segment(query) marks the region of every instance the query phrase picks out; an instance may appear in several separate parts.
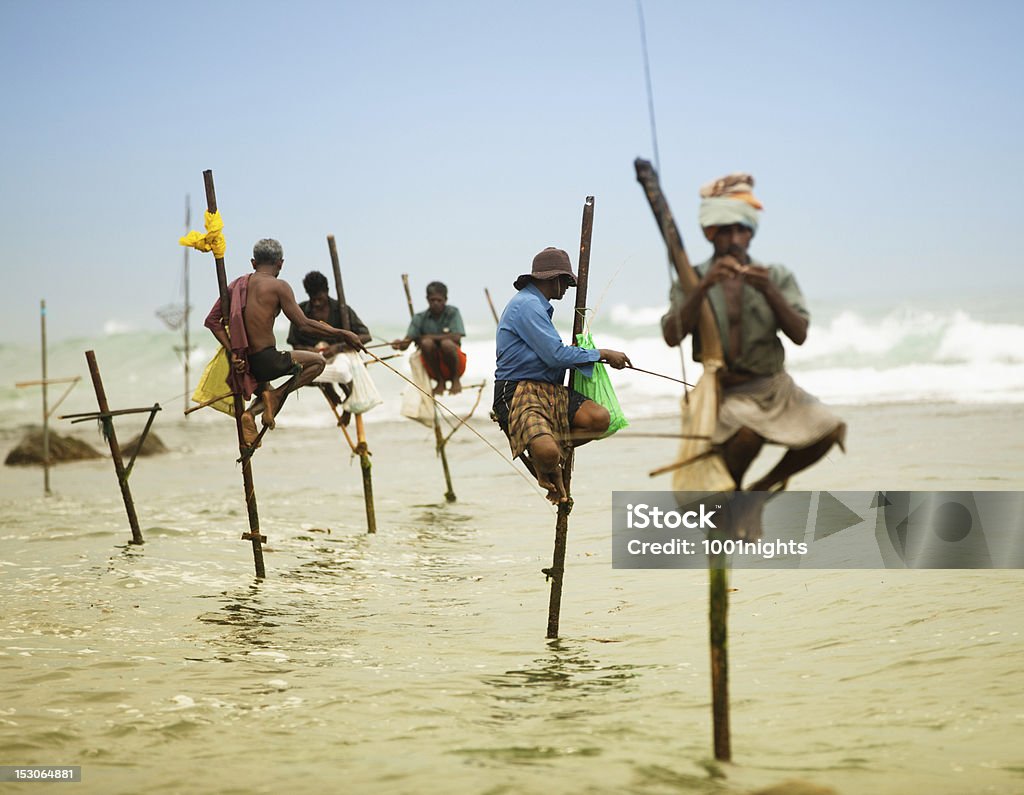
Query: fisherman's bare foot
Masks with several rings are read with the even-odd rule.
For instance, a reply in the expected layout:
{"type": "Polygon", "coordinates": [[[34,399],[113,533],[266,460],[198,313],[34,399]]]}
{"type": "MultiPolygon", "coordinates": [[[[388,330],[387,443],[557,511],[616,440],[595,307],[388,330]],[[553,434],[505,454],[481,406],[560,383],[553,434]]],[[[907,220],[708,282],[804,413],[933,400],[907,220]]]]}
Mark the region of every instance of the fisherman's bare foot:
{"type": "Polygon", "coordinates": [[[462,390],[462,386],[459,378],[455,377],[452,381],[449,389],[449,393],[454,396],[460,394],[462,390]]]}
{"type": "Polygon", "coordinates": [[[275,390],[267,390],[262,393],[262,400],[264,405],[264,409],[262,415],[262,424],[272,430],[276,427],[276,412],[280,406],[281,400],[275,390]]]}
{"type": "Polygon", "coordinates": [[[443,395],[444,391],[444,382],[438,382],[438,384],[432,389],[433,395],[438,396],[443,395]]]}
{"type": "Polygon", "coordinates": [[[546,490],[546,498],[553,504],[564,503],[568,501],[568,497],[565,491],[560,471],[555,473],[543,473],[538,476],[538,485],[542,488],[546,490]]]}
{"type": "Polygon", "coordinates": [[[243,440],[246,447],[252,448],[259,435],[254,416],[250,411],[246,410],[241,415],[241,421],[243,440]]]}

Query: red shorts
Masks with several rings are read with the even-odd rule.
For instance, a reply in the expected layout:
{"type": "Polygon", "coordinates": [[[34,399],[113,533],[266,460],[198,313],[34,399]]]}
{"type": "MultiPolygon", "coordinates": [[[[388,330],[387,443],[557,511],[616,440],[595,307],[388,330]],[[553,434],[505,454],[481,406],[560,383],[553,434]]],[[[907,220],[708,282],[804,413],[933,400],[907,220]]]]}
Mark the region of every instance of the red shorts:
{"type": "Polygon", "coordinates": [[[465,373],[467,359],[465,353],[458,347],[458,372],[454,374],[450,373],[446,364],[443,354],[439,356],[441,374],[436,373],[423,355],[421,353],[421,359],[429,376],[436,381],[449,381],[456,377],[460,377],[465,373]]]}

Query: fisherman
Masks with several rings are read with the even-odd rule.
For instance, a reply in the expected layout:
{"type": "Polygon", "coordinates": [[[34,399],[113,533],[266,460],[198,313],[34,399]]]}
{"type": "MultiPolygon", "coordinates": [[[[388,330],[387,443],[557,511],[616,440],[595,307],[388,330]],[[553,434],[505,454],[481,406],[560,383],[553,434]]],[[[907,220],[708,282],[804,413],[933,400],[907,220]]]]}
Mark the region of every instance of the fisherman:
{"type": "MultiPolygon", "coordinates": [[[[296,323],[292,321],[287,340],[294,350],[318,352],[327,361],[327,366],[316,381],[333,405],[338,406],[342,400],[333,388],[333,383],[339,383],[347,396],[351,390],[352,372],[344,358],[336,358],[338,353],[352,349],[344,342],[332,342],[330,336],[320,330],[312,334],[303,332],[296,323]]],[[[320,271],[311,271],[303,278],[303,286],[309,298],[298,305],[306,317],[326,323],[335,328],[343,328],[342,309],[347,309],[350,330],[357,335],[363,344],[371,340],[370,332],[350,305],[344,305],[329,297],[327,278],[320,271]]]]}
{"type": "Polygon", "coordinates": [[[461,340],[466,334],[461,314],[457,308],[447,304],[447,286],[437,280],[427,284],[426,295],[429,308],[413,316],[404,338],[392,341],[391,346],[397,350],[406,350],[414,341],[420,352],[425,369],[435,384],[433,395],[442,395],[446,390],[452,395],[457,395],[462,391],[461,379],[466,367],[466,356],[461,347],[461,340]]]}
{"type": "Polygon", "coordinates": [[[251,448],[258,436],[254,415],[262,410],[262,424],[272,430],[275,426],[275,417],[289,392],[309,383],[323,371],[326,362],[321,354],[311,351],[277,351],[273,328],[275,317],[283,310],[286,317],[304,333],[324,335],[328,339],[343,341],[357,349],[363,348],[360,338],[355,334],[306,317],[296,302],[290,284],[278,278],[283,265],[283,250],[278,240],[262,239],[255,244],[251,262],[254,272],[238,278],[229,285],[231,316],[229,320],[230,338],[222,323],[221,303],[219,297],[204,323],[230,355],[237,382],[240,377],[244,385],[241,390],[244,396],[255,393],[257,397],[241,416],[244,443],[251,448]],[[275,389],[271,387],[270,382],[286,374],[293,377],[275,389]]]}
{"type": "Polygon", "coordinates": [[[694,268],[701,279],[696,290],[686,297],[677,281],[672,284],[669,309],[662,319],[663,336],[668,346],[678,346],[686,336],[692,334],[694,360],[703,360],[697,326],[702,301],[707,298],[715,315],[725,358],[725,367],[719,371],[722,393],[717,423],[711,439],[739,490],[746,472],[766,441],[787,447],[787,452],[770,472],[749,486],[749,491],[766,491],[785,487],[789,478],[822,458],[835,443],[843,449],[846,425],[817,399],[797,386],[784,368],[784,350],[778,331],[800,346],[806,339],[810,316],[793,273],[781,265],[765,266],[749,257],[748,249],[758,226],[758,213],[764,206],[752,195],[754,180],[748,173],[734,173],[702,186],[699,222],[714,251],[710,259],[694,268]]]}
{"type": "Polygon", "coordinates": [[[522,457],[551,502],[568,502],[562,474],[562,465],[571,446],[579,446],[602,436],[609,426],[610,416],[607,409],[577,392],[563,387],[565,369],[574,368],[591,378],[594,362],[605,361],[617,370],[632,364],[625,353],[607,349],[587,349],[564,345],[552,321],[553,309],[550,300],[561,300],[567,289],[577,284],[567,252],[549,246],[535,256],[530,273],[520,275],[513,285],[518,292],[508,303],[500,318],[496,339],[495,389],[492,415],[509,439],[513,457],[522,457]]]}

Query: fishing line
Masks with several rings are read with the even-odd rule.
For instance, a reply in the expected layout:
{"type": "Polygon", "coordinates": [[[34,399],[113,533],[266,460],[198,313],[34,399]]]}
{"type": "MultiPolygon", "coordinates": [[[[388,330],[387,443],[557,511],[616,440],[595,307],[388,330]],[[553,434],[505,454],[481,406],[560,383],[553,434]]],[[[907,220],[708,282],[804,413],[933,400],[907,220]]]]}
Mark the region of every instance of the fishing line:
{"type": "Polygon", "coordinates": [[[624,369],[630,369],[639,372],[655,376],[679,383],[692,389],[694,386],[686,381],[663,374],[636,367],[631,364],[626,366],[624,369]]]}
{"type": "Polygon", "coordinates": [[[645,23],[641,0],[637,0],[637,6],[644,64],[646,88],[647,92],[649,115],[652,137],[655,168],[660,174],[660,165],[656,127],[652,84],[649,63],[645,23]]]}
{"type": "MultiPolygon", "coordinates": [[[[367,352],[371,357],[406,382],[423,395],[433,401],[438,406],[442,408],[457,420],[462,422],[462,418],[434,396],[424,390],[402,373],[372,353],[367,352]]],[[[515,473],[525,481],[538,493],[546,497],[540,490],[536,483],[528,478],[515,466],[513,461],[509,459],[488,440],[467,422],[466,427],[498,455],[504,462],[510,466],[515,473]]]]}

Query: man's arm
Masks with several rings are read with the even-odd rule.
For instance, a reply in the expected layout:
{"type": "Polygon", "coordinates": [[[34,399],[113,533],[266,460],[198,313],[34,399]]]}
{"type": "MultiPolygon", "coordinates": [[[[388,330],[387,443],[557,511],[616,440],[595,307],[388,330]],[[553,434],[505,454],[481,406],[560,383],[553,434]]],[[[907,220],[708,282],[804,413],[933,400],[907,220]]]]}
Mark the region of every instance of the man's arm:
{"type": "Polygon", "coordinates": [[[326,336],[333,339],[346,342],[357,350],[362,349],[363,345],[358,336],[349,331],[335,328],[326,323],[308,318],[301,309],[295,300],[293,291],[288,283],[278,279],[276,287],[279,302],[286,317],[303,333],[318,336],[326,336]]]}
{"type": "Polygon", "coordinates": [[[677,282],[673,284],[672,301],[669,311],[662,319],[663,336],[666,344],[672,347],[679,345],[698,325],[702,303],[709,289],[719,282],[737,277],[745,272],[745,267],[737,259],[730,255],[726,255],[717,259],[699,283],[696,289],[690,292],[680,304],[678,296],[682,295],[682,291],[677,282]]]}
{"type": "Polygon", "coordinates": [[[772,279],[768,268],[760,266],[751,265],[746,267],[743,274],[747,283],[762,293],[773,311],[780,329],[797,345],[801,345],[806,341],[809,319],[795,308],[772,279]]]}
{"type": "Polygon", "coordinates": [[[403,351],[407,349],[412,342],[417,342],[421,337],[421,324],[422,316],[426,313],[418,313],[412,317],[405,336],[401,339],[397,339],[391,342],[391,348],[403,351]]]}
{"type": "Polygon", "coordinates": [[[524,307],[516,327],[516,331],[526,343],[548,367],[559,367],[566,368],[591,365],[601,358],[601,351],[565,345],[548,316],[541,308],[532,307],[524,307]]]}
{"type": "Polygon", "coordinates": [[[204,324],[211,332],[220,344],[227,352],[233,367],[239,371],[244,371],[245,367],[245,362],[234,354],[231,349],[230,338],[223,324],[222,306],[219,298],[218,298],[205,319],[204,324]]]}

